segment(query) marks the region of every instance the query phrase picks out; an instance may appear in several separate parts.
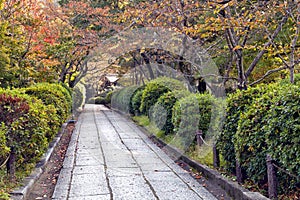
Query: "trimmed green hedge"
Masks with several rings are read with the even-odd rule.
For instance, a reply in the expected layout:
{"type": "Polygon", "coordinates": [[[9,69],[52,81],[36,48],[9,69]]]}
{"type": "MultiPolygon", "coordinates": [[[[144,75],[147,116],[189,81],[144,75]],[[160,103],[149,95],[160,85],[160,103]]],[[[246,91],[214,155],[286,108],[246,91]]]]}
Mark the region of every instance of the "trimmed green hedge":
{"type": "Polygon", "coordinates": [[[130,113],[135,115],[139,115],[141,114],[140,111],[141,102],[143,93],[144,88],[145,90],[145,85],[143,85],[136,89],[132,96],[130,103],[130,113]]]}
{"type": "Polygon", "coordinates": [[[12,155],[16,155],[16,160],[13,164],[17,170],[27,169],[27,166],[35,164],[44,153],[55,135],[56,135],[62,123],[66,120],[70,113],[72,98],[68,90],[59,84],[41,83],[28,88],[9,90],[0,89],[0,148],[1,152],[0,159],[7,157],[7,154],[12,155]]]}
{"type": "Polygon", "coordinates": [[[47,139],[46,135],[49,134],[50,136],[51,128],[47,123],[50,117],[49,114],[53,112],[52,107],[45,106],[41,101],[37,99],[24,94],[17,90],[6,90],[0,89],[0,95],[3,95],[8,98],[2,98],[0,104],[1,102],[2,113],[0,121],[4,123],[7,128],[5,136],[7,147],[12,151],[12,147],[16,153],[17,159],[16,163],[15,163],[17,167],[22,167],[22,163],[35,163],[38,159],[44,152],[47,147],[47,139]]]}
{"type": "MultiPolygon", "coordinates": [[[[242,167],[246,173],[245,175],[255,182],[260,182],[266,180],[266,157],[268,145],[265,139],[266,136],[265,131],[265,126],[269,123],[267,117],[269,111],[273,102],[274,96],[280,95],[280,91],[282,88],[278,87],[278,84],[271,84],[273,85],[265,86],[263,90],[265,92],[260,96],[258,96],[252,100],[243,113],[240,113],[240,117],[238,123],[237,131],[234,135],[233,138],[235,153],[235,157],[240,161],[242,167]]],[[[253,90],[257,90],[254,87],[253,90]]]]}
{"type": "Polygon", "coordinates": [[[207,133],[209,129],[211,118],[213,108],[215,105],[215,99],[212,95],[208,94],[191,94],[184,98],[183,98],[176,102],[173,108],[172,118],[172,122],[174,126],[174,131],[186,142],[182,145],[191,145],[189,144],[195,137],[195,135],[198,130],[202,130],[204,138],[207,133]]]}
{"type": "MultiPolygon", "coordinates": [[[[280,94],[275,96],[272,104],[268,113],[266,121],[267,121],[265,129],[266,133],[266,140],[268,147],[268,152],[275,160],[279,166],[293,174],[299,177],[300,173],[300,128],[300,90],[299,86],[291,85],[287,85],[287,87],[281,90],[280,94]]],[[[277,174],[280,185],[282,192],[286,192],[287,188],[291,190],[295,190],[295,183],[300,180],[297,180],[284,173],[277,173],[277,174]]]]}
{"type": "Polygon", "coordinates": [[[161,95],[170,91],[181,90],[187,90],[184,85],[183,83],[178,80],[166,77],[159,77],[159,78],[152,80],[151,81],[147,83],[142,95],[141,100],[141,104],[139,109],[142,114],[149,115],[149,111],[151,107],[155,104],[161,95]]]}
{"type": "Polygon", "coordinates": [[[126,87],[113,93],[111,99],[111,106],[114,108],[126,113],[130,113],[130,106],[133,93],[134,95],[135,90],[137,90],[139,86],[129,86],[131,87],[126,87]]]}
{"type": "Polygon", "coordinates": [[[235,164],[236,160],[235,153],[233,138],[238,128],[238,123],[240,119],[241,114],[247,111],[248,106],[252,104],[253,100],[261,96],[265,93],[266,89],[266,85],[259,85],[253,88],[249,87],[248,89],[243,91],[239,90],[234,93],[229,95],[226,100],[227,102],[226,115],[223,128],[217,142],[217,146],[226,163],[225,169],[231,173],[235,173],[235,164]]]}
{"type": "Polygon", "coordinates": [[[173,91],[187,90],[187,88],[182,81],[168,77],[159,77],[155,79],[154,79],[147,83],[147,84],[152,83],[156,83],[162,85],[163,85],[170,90],[173,91]]]}
{"type": "Polygon", "coordinates": [[[151,83],[148,83],[143,91],[143,93],[141,99],[141,104],[139,109],[142,114],[146,115],[150,114],[148,113],[151,107],[156,103],[158,99],[161,95],[170,91],[168,88],[163,85],[153,82],[149,82],[151,83]]]}
{"type": "MultiPolygon", "coordinates": [[[[263,185],[267,183],[266,155],[270,154],[275,161],[277,165],[293,174],[300,175],[300,139],[299,135],[300,127],[300,86],[284,83],[266,85],[263,84],[256,87],[250,87],[244,91],[238,91],[230,96],[228,99],[227,115],[224,129],[218,142],[218,146],[227,162],[233,168],[227,168],[228,172],[232,172],[235,165],[235,159],[238,160],[242,168],[243,176],[259,185],[263,185]]],[[[295,189],[296,179],[278,170],[277,177],[281,194],[295,189]]]]}
{"type": "Polygon", "coordinates": [[[182,91],[171,91],[164,94],[160,96],[153,108],[151,112],[151,120],[155,123],[157,127],[164,131],[165,135],[169,134],[174,133],[174,126],[172,122],[172,109],[178,99],[179,101],[179,99],[187,96],[191,94],[187,91],[186,90],[182,91]]]}
{"type": "Polygon", "coordinates": [[[67,119],[71,111],[72,103],[72,97],[69,92],[66,88],[59,84],[41,83],[34,85],[24,89],[26,94],[37,97],[38,99],[42,100],[45,105],[51,105],[55,106],[56,111],[60,121],[63,121],[67,119]]]}

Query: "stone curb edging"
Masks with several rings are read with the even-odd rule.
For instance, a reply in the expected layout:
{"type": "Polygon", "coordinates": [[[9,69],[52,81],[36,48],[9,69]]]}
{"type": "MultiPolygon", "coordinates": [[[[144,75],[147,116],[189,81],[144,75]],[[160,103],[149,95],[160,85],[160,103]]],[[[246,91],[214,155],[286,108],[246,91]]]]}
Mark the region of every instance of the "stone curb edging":
{"type": "Polygon", "coordinates": [[[35,168],[31,174],[23,180],[22,186],[18,188],[10,193],[10,199],[13,200],[23,200],[28,194],[28,193],[33,186],[33,185],[37,180],[43,172],[45,167],[49,160],[49,159],[58,143],[60,140],[62,135],[65,131],[67,126],[67,123],[64,123],[61,128],[61,129],[56,136],[49,145],[48,148],[47,152],[43,155],[39,162],[36,164],[35,168]]]}

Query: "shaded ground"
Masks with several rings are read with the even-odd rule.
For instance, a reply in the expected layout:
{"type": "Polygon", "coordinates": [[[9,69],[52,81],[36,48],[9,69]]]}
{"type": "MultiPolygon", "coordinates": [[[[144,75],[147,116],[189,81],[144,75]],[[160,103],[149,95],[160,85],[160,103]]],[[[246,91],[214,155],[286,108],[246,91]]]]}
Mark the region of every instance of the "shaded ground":
{"type": "Polygon", "coordinates": [[[54,191],[55,185],[61,169],[68,146],[71,136],[74,125],[68,125],[67,128],[64,133],[63,133],[59,142],[55,148],[42,174],[35,184],[34,185],[34,186],[27,197],[26,200],[46,200],[51,199],[51,197],[54,191]]]}

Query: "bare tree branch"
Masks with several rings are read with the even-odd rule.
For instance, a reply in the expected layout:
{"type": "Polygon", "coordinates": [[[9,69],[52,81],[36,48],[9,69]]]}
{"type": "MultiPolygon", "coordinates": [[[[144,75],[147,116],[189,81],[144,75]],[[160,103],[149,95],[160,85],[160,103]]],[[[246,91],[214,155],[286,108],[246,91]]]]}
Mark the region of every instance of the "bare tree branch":
{"type": "Polygon", "coordinates": [[[245,73],[245,77],[248,78],[255,67],[264,54],[267,52],[266,48],[268,48],[272,43],[282,29],[282,26],[286,23],[288,18],[288,14],[286,13],[272,35],[270,37],[270,41],[264,44],[263,50],[260,51],[254,59],[248,68],[245,73]]]}
{"type": "Polygon", "coordinates": [[[287,66],[283,66],[283,67],[278,68],[267,71],[265,75],[262,76],[262,77],[255,81],[250,84],[249,85],[251,86],[259,83],[267,77],[272,74],[276,72],[284,70],[288,68],[287,66]]]}

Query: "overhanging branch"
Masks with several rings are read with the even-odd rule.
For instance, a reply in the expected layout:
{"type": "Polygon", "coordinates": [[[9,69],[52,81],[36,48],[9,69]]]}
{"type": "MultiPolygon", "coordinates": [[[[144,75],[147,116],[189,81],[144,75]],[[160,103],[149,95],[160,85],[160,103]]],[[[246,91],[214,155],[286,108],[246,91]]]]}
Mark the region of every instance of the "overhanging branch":
{"type": "Polygon", "coordinates": [[[272,74],[276,72],[278,72],[288,68],[287,66],[283,66],[283,67],[278,68],[267,71],[265,75],[262,76],[262,77],[255,81],[248,85],[251,86],[252,86],[259,83],[267,77],[272,74]]]}

